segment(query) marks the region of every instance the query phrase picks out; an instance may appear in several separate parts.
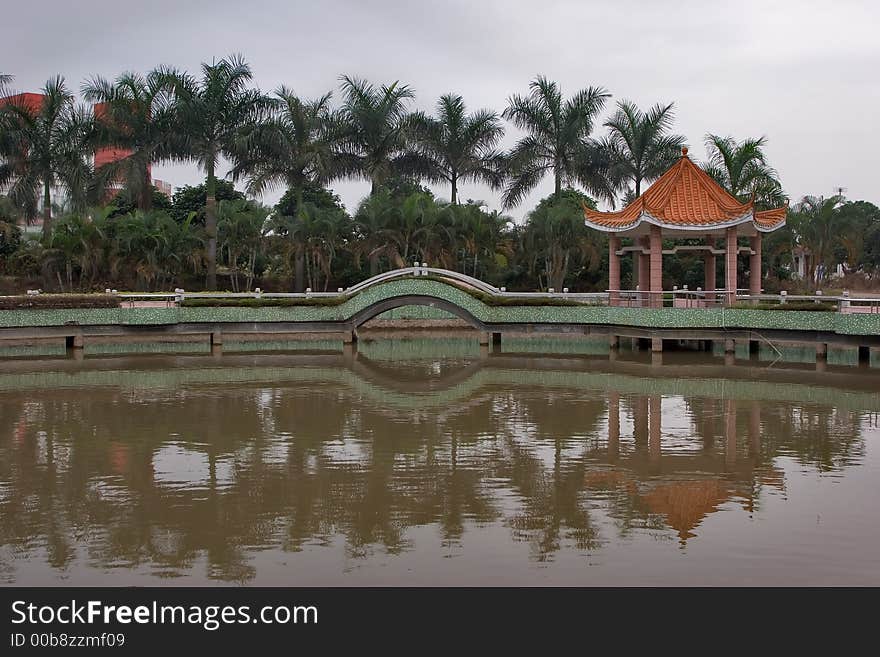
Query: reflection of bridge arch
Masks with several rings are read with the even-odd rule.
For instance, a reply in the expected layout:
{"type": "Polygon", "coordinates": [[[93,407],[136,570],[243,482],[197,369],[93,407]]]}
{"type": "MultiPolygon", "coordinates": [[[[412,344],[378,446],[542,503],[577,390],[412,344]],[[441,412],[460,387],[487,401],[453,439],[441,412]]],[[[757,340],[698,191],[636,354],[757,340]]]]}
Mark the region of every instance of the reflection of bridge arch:
{"type": "Polygon", "coordinates": [[[382,361],[375,361],[360,353],[356,359],[348,365],[352,371],[366,383],[380,388],[384,391],[392,391],[396,393],[406,395],[431,393],[439,391],[454,390],[458,387],[469,382],[484,366],[483,361],[475,360],[450,372],[445,372],[442,378],[417,376],[408,376],[398,368],[391,368],[383,367],[382,361]]]}
{"type": "Polygon", "coordinates": [[[366,322],[387,311],[406,306],[425,306],[437,308],[450,313],[463,320],[478,330],[487,331],[487,325],[459,305],[442,298],[425,295],[410,294],[391,297],[378,301],[355,313],[349,321],[354,330],[366,322]]]}

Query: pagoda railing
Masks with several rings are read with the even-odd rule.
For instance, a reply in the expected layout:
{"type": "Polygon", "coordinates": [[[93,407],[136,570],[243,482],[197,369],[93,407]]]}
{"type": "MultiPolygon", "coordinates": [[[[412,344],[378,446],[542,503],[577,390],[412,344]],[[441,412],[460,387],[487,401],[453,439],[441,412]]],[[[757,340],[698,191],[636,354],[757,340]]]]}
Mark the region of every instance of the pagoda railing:
{"type": "MultiPolygon", "coordinates": [[[[734,304],[741,307],[765,308],[769,306],[778,306],[781,311],[787,303],[803,311],[805,304],[816,304],[818,310],[831,310],[847,314],[880,314],[880,297],[855,297],[846,292],[840,295],[826,295],[819,292],[813,295],[791,295],[784,291],[778,294],[766,294],[752,295],[745,289],[736,289],[734,304]]],[[[623,290],[608,290],[609,305],[618,307],[671,308],[698,308],[729,307],[731,294],[725,289],[705,291],[700,289],[692,290],[676,287],[671,290],[657,291],[623,290]]]]}

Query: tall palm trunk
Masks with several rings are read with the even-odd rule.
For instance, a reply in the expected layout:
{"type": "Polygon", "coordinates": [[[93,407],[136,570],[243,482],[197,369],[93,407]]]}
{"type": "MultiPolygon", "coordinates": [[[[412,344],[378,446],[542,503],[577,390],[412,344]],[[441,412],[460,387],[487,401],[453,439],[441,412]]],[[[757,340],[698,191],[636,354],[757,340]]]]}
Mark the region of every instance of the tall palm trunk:
{"type": "MultiPolygon", "coordinates": [[[[303,292],[305,289],[304,272],[305,267],[304,256],[304,244],[297,244],[295,252],[294,271],[294,292],[303,292]]],[[[302,217],[303,209],[302,185],[297,185],[294,187],[295,193],[295,214],[298,219],[302,217]]]]}
{"type": "Polygon", "coordinates": [[[216,272],[217,232],[216,199],[216,180],[214,172],[214,165],[212,161],[207,168],[206,195],[206,223],[207,249],[207,277],[206,286],[208,290],[213,290],[217,289],[216,272]]]}
{"type": "Polygon", "coordinates": [[[555,182],[554,192],[555,196],[559,196],[562,188],[562,184],[561,165],[557,164],[554,171],[554,184],[555,182]]]}
{"type": "Polygon", "coordinates": [[[139,203],[140,209],[146,212],[151,210],[153,204],[152,181],[149,169],[144,169],[144,181],[140,196],[139,203]]]}
{"type": "Polygon", "coordinates": [[[304,274],[305,270],[305,257],[303,245],[298,244],[295,251],[294,274],[294,292],[303,292],[305,288],[304,274]]]}
{"type": "Polygon", "coordinates": [[[51,192],[50,181],[47,176],[44,181],[43,198],[44,207],[43,208],[43,221],[42,234],[44,239],[48,239],[51,234],[52,215],[51,202],[51,192]]]}
{"type": "Polygon", "coordinates": [[[250,292],[252,288],[254,276],[255,263],[256,253],[256,249],[252,249],[251,252],[248,263],[248,268],[246,282],[247,291],[250,292]]]}
{"type": "Polygon", "coordinates": [[[457,176],[454,172],[451,177],[451,204],[457,204],[457,176]]]}

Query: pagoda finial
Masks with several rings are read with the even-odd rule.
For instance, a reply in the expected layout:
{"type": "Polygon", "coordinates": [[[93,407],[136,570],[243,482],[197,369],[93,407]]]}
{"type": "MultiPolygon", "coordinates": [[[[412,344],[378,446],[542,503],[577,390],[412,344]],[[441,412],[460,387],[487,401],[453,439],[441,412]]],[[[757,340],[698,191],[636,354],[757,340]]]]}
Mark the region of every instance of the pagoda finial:
{"type": "Polygon", "coordinates": [[[681,150],[682,154],[682,157],[687,157],[688,153],[688,148],[687,146],[683,146],[681,150]]]}

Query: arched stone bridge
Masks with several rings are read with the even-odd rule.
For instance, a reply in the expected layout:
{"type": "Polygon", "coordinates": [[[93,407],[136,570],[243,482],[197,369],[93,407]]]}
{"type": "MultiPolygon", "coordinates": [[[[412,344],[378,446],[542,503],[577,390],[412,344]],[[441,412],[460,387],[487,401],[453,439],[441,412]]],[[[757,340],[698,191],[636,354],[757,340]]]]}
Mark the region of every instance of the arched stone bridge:
{"type": "MultiPolygon", "coordinates": [[[[0,340],[56,337],[65,336],[72,347],[103,336],[166,334],[211,334],[214,343],[221,344],[224,334],[342,333],[349,342],[363,323],[391,309],[414,305],[432,306],[457,316],[479,331],[485,342],[509,332],[553,333],[557,332],[608,336],[613,347],[620,336],[650,340],[653,350],[662,350],[663,340],[721,340],[730,345],[735,341],[747,341],[751,344],[785,342],[837,343],[858,346],[866,359],[869,346],[880,346],[880,314],[852,314],[736,308],[635,308],[604,306],[604,295],[554,294],[511,294],[461,273],[427,268],[408,268],[382,274],[338,294],[286,295],[298,296],[297,305],[277,306],[179,306],[163,308],[118,308],[55,310],[0,310],[0,340]]],[[[209,295],[192,294],[185,299],[209,295]]]]}

